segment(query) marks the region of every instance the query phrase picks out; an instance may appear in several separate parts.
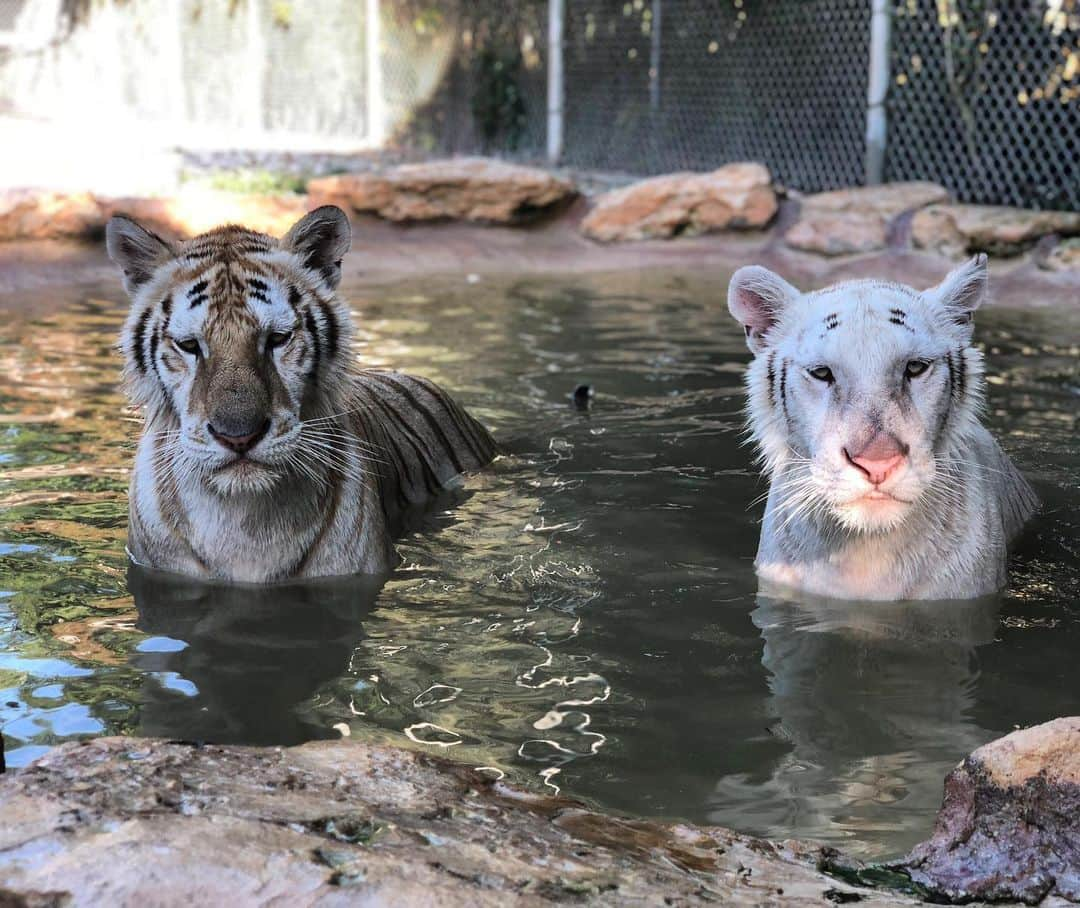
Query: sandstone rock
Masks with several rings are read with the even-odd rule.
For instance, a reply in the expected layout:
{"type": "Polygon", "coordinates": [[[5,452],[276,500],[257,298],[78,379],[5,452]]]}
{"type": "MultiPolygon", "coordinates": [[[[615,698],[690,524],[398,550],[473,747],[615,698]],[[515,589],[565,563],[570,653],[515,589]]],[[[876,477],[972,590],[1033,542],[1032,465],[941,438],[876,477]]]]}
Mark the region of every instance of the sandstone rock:
{"type": "Polygon", "coordinates": [[[187,238],[224,224],[239,224],[264,233],[279,237],[314,206],[302,195],[265,195],[232,193],[192,187],[172,197],[102,198],[99,202],[105,221],[115,213],[127,214],[150,228],[168,235],[187,238]]]}
{"type": "Polygon", "coordinates": [[[695,234],[728,229],[750,229],[765,227],[777,211],[777,202],[768,168],[756,163],[734,163],[709,173],[678,173],[650,178],[601,195],[581,226],[583,233],[591,238],[605,242],[670,237],[683,234],[695,234]]]}
{"type": "Polygon", "coordinates": [[[502,223],[517,223],[573,197],[576,192],[572,184],[543,170],[485,158],[462,158],[403,165],[382,172],[345,174],[312,180],[308,185],[312,206],[329,203],[359,212],[372,213],[393,221],[423,221],[449,219],[502,223]]]}
{"type": "Polygon", "coordinates": [[[507,906],[573,902],[600,905],[668,904],[797,905],[858,901],[873,905],[912,905],[909,900],[854,887],[818,873],[815,853],[794,843],[775,844],[715,828],[624,819],[596,813],[571,800],[534,794],[494,781],[489,775],[414,752],[347,741],[321,741],[290,749],[199,746],[131,738],[106,738],[59,747],[23,770],[0,777],[0,904],[29,904],[100,905],[382,905],[507,906]]]}
{"type": "Polygon", "coordinates": [[[0,240],[82,238],[92,236],[103,231],[105,218],[96,199],[88,193],[67,193],[26,189],[0,191],[0,240]]]}
{"type": "Polygon", "coordinates": [[[948,190],[937,184],[926,182],[906,182],[831,191],[808,196],[803,200],[799,219],[785,235],[785,242],[793,248],[828,255],[862,253],[886,248],[890,223],[900,214],[948,199],[948,190]]]}
{"type": "Polygon", "coordinates": [[[1056,271],[1075,271],[1080,272],[1080,237],[1074,237],[1058,243],[1046,256],[1041,265],[1045,270],[1056,271]]]}
{"type": "Polygon", "coordinates": [[[899,864],[916,882],[926,887],[936,897],[959,901],[1019,900],[1032,905],[1050,894],[1080,902],[1080,717],[1059,719],[1007,735],[973,752],[946,780],[944,801],[932,836],[899,864]]]}
{"type": "Polygon", "coordinates": [[[1001,255],[1013,255],[1023,251],[1042,237],[1050,234],[1073,235],[1080,234],[1080,212],[1037,211],[1001,206],[962,204],[932,205],[918,212],[912,221],[912,238],[917,247],[929,249],[951,256],[958,256],[980,251],[1001,255]]]}
{"type": "Polygon", "coordinates": [[[128,214],[151,228],[172,236],[189,237],[224,223],[238,223],[279,237],[310,208],[307,197],[300,195],[263,196],[190,189],[170,197],[111,198],[94,196],[88,193],[63,193],[32,190],[12,190],[0,192],[0,241],[77,238],[90,239],[101,234],[108,219],[115,213],[128,214]]]}

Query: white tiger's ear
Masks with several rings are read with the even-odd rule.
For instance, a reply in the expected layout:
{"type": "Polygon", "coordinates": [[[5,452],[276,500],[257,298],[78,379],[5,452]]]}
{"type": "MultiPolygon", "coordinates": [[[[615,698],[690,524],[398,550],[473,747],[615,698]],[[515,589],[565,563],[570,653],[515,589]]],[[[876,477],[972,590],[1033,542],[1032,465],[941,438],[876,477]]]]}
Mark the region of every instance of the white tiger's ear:
{"type": "Polygon", "coordinates": [[[757,355],[768,346],[768,334],[778,321],[783,310],[800,295],[799,290],[773,272],[761,266],[745,266],[736,271],[730,282],[728,290],[728,306],[731,313],[744,327],[747,345],[757,355]]]}
{"type": "Polygon", "coordinates": [[[307,268],[320,272],[328,285],[333,288],[337,288],[341,275],[341,262],[351,245],[351,228],[347,217],[341,209],[331,204],[313,210],[294,225],[280,241],[281,247],[297,254],[307,268]]]}
{"type": "Polygon", "coordinates": [[[149,281],[157,269],[175,255],[174,249],[163,239],[125,215],[113,215],[106,226],[106,246],[109,257],[123,271],[123,284],[128,294],[133,296],[141,285],[149,281]]]}
{"type": "Polygon", "coordinates": [[[952,319],[959,325],[972,325],[974,311],[986,300],[988,287],[987,258],[985,253],[980,253],[962,265],[951,271],[940,284],[925,291],[925,296],[948,311],[952,319]]]}

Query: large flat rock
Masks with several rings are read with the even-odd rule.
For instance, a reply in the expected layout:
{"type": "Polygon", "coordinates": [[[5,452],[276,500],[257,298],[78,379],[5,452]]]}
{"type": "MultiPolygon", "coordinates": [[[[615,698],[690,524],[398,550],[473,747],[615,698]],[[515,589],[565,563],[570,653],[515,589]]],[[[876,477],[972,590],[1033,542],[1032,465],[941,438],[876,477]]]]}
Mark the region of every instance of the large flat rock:
{"type": "Polygon", "coordinates": [[[1038,211],[1002,206],[966,204],[929,205],[915,215],[912,224],[912,238],[915,246],[950,256],[957,256],[982,251],[1000,255],[1014,255],[1027,249],[1044,236],[1054,234],[1069,236],[1080,234],[1080,212],[1038,211]]]}
{"type": "Polygon", "coordinates": [[[58,748],[25,769],[0,778],[0,905],[231,905],[393,905],[490,906],[583,903],[602,905],[799,905],[854,901],[883,905],[912,904],[909,900],[849,886],[816,871],[814,850],[794,843],[773,844],[718,828],[647,822],[602,815],[570,800],[536,795],[499,783],[484,773],[414,752],[347,741],[317,742],[290,749],[201,746],[133,738],[105,738],[58,748]]]}
{"type": "Polygon", "coordinates": [[[311,180],[307,188],[313,207],[319,204],[336,204],[348,211],[374,214],[392,221],[426,221],[447,219],[510,224],[528,220],[572,198],[577,192],[571,183],[544,170],[485,158],[462,158],[401,165],[381,172],[344,174],[311,180]]]}
{"type": "Polygon", "coordinates": [[[950,195],[945,187],[931,182],[902,182],[873,186],[851,188],[809,195],[803,199],[798,219],[785,235],[785,242],[794,249],[832,256],[863,253],[886,248],[890,226],[900,215],[933,204],[947,201],[950,195]]]}
{"type": "Polygon", "coordinates": [[[177,237],[189,237],[226,223],[242,224],[256,230],[280,236],[310,209],[307,197],[302,195],[256,195],[191,188],[169,197],[141,197],[119,198],[43,190],[9,190],[0,192],[0,241],[75,239],[94,239],[103,236],[105,224],[114,213],[127,214],[154,230],[177,237]]]}
{"type": "Polygon", "coordinates": [[[1031,905],[1052,896],[1080,902],[1080,717],[1063,718],[1007,735],[973,752],[946,778],[944,802],[931,838],[915,848],[902,864],[905,871],[938,899],[953,901],[1021,901],[1031,905]]]}
{"type": "Polygon", "coordinates": [[[27,189],[0,190],[0,241],[82,238],[103,232],[104,222],[98,200],[92,194],[84,192],[74,193],[27,189]]]}
{"type": "Polygon", "coordinates": [[[692,235],[724,230],[760,229],[765,227],[775,215],[778,205],[768,169],[759,163],[732,163],[709,173],[677,173],[654,177],[602,194],[580,226],[586,236],[603,242],[668,238],[679,235],[692,235]]]}
{"type": "Polygon", "coordinates": [[[125,214],[151,228],[169,235],[186,238],[199,234],[224,224],[238,224],[274,236],[282,236],[298,220],[311,209],[307,197],[299,194],[263,195],[226,192],[195,188],[167,197],[98,198],[103,222],[116,213],[125,214]]]}

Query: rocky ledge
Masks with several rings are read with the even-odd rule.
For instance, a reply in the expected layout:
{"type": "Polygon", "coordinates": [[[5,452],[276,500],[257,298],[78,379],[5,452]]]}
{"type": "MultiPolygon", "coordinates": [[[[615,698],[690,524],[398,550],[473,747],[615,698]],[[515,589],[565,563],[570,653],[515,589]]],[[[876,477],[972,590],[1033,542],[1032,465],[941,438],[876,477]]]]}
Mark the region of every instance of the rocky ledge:
{"type": "Polygon", "coordinates": [[[902,182],[878,186],[853,188],[809,195],[803,199],[798,219],[784,236],[785,242],[792,248],[831,256],[876,251],[886,248],[890,235],[901,215],[921,208],[929,204],[948,201],[949,195],[945,187],[930,182],[902,182]]]}
{"type": "Polygon", "coordinates": [[[1072,236],[1080,234],[1080,212],[1048,211],[1034,211],[1003,206],[960,204],[930,205],[914,215],[912,226],[912,237],[916,247],[928,249],[953,257],[979,251],[1000,255],[1015,255],[1026,250],[1046,236],[1072,236]]]}
{"type": "Polygon", "coordinates": [[[1064,718],[1013,733],[976,750],[953,771],[946,780],[944,801],[931,839],[915,848],[899,866],[935,900],[952,902],[1013,901],[1035,904],[1050,896],[1080,902],[1080,717],[1064,718]]]}
{"type": "Polygon", "coordinates": [[[650,178],[600,195],[581,225],[582,232],[592,239],[608,242],[692,235],[727,230],[761,229],[768,225],[777,211],[778,204],[768,168],[756,163],[736,163],[727,165],[709,173],[678,173],[650,178]]]}
{"type": "Polygon", "coordinates": [[[0,778],[0,906],[158,905],[382,905],[505,906],[572,902],[602,905],[668,904],[795,905],[855,902],[882,905],[913,904],[908,898],[858,888],[818,872],[814,849],[794,843],[776,844],[719,829],[631,820],[597,813],[572,800],[532,794],[496,781],[488,774],[414,752],[341,740],[285,749],[206,746],[133,738],[108,738],[62,746],[24,769],[0,778]]]}
{"type": "Polygon", "coordinates": [[[66,193],[27,189],[0,191],[0,241],[74,239],[100,239],[104,234],[105,224],[114,213],[124,213],[167,235],[183,237],[192,236],[225,223],[240,223],[273,235],[281,235],[311,208],[307,196],[296,194],[268,195],[250,195],[197,188],[190,188],[174,197],[105,197],[84,193],[66,193]]]}
{"type": "Polygon", "coordinates": [[[344,174],[312,180],[307,187],[312,205],[336,204],[349,211],[374,214],[392,221],[423,221],[451,219],[504,224],[520,223],[549,212],[574,197],[577,191],[571,183],[547,171],[486,158],[461,158],[397,166],[381,172],[344,174]]]}
{"type": "Polygon", "coordinates": [[[499,781],[492,774],[417,752],[347,740],[316,742],[293,748],[248,748],[117,737],[61,746],[24,769],[0,778],[0,906],[15,908],[117,904],[345,905],[370,904],[471,906],[579,902],[600,905],[668,904],[798,905],[860,902],[878,906],[983,901],[1080,902],[1080,718],[1074,716],[1016,732],[976,750],[950,774],[933,836],[896,864],[868,866],[807,843],[766,841],[719,828],[636,820],[599,813],[574,800],[527,792],[499,781]]]}

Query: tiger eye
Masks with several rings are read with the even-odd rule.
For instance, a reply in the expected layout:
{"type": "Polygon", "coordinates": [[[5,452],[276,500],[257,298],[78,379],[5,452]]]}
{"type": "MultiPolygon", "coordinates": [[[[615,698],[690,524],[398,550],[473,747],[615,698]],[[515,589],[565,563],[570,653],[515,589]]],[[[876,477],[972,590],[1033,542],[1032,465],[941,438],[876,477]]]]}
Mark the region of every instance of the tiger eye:
{"type": "Polygon", "coordinates": [[[292,336],[292,331],[286,332],[275,332],[270,334],[267,339],[267,349],[271,350],[282,346],[288,342],[292,336]]]}
{"type": "Polygon", "coordinates": [[[201,347],[197,339],[193,338],[186,338],[188,339],[178,340],[174,339],[174,343],[177,348],[186,354],[200,357],[202,352],[201,347]]]}

